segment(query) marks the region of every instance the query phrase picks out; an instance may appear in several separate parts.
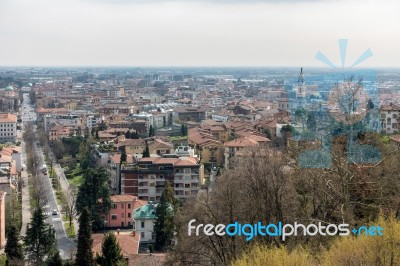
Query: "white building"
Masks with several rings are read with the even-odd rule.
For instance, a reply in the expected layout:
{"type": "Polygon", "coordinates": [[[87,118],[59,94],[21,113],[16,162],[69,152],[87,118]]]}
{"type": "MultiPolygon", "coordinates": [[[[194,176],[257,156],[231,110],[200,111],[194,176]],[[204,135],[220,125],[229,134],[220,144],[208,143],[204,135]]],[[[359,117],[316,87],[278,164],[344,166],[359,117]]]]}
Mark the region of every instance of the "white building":
{"type": "Polygon", "coordinates": [[[16,128],[17,120],[17,116],[13,114],[7,113],[0,113],[0,142],[4,143],[7,142],[16,142],[17,132],[17,126],[16,128]]]}
{"type": "Polygon", "coordinates": [[[154,243],[153,230],[154,232],[154,223],[156,219],[155,210],[155,209],[157,205],[155,204],[150,203],[150,204],[139,207],[141,208],[136,208],[133,212],[133,224],[134,228],[132,229],[137,232],[136,233],[140,234],[140,242],[143,243],[154,243]]]}
{"type": "Polygon", "coordinates": [[[95,127],[102,122],[102,117],[100,116],[94,115],[90,115],[86,117],[86,127],[90,128],[90,129],[94,127],[95,127]]]}
{"type": "Polygon", "coordinates": [[[385,105],[381,106],[380,115],[381,113],[381,133],[385,134],[389,134],[398,133],[399,131],[399,125],[398,121],[400,114],[400,105],[395,105],[397,104],[390,103],[389,105],[385,105]]]}

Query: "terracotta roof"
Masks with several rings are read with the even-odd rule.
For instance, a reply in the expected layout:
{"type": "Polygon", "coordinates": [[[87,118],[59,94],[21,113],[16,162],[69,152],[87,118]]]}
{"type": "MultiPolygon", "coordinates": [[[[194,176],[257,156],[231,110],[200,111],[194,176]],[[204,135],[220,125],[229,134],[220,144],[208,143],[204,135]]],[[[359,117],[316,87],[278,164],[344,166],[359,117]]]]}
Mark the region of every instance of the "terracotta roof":
{"type": "Polygon", "coordinates": [[[134,202],[133,209],[149,204],[146,202],[148,201],[140,200],[135,196],[134,196],[127,194],[121,194],[119,195],[112,195],[111,198],[111,202],[115,203],[128,202],[134,202]]]}
{"type": "Polygon", "coordinates": [[[17,121],[17,116],[13,114],[7,113],[0,113],[0,123],[8,123],[12,122],[16,123],[17,121]]]}
{"type": "Polygon", "coordinates": [[[155,139],[154,142],[149,145],[149,149],[172,149],[174,147],[173,144],[163,141],[159,139],[155,139]]]}
{"type": "Polygon", "coordinates": [[[175,166],[194,166],[198,165],[197,159],[193,157],[177,158],[169,158],[151,157],[146,157],[148,158],[143,158],[139,159],[139,162],[151,162],[156,165],[169,164],[171,164],[175,166]]]}
{"type": "Polygon", "coordinates": [[[224,143],[224,146],[227,147],[248,147],[255,146],[259,145],[260,142],[267,142],[271,141],[267,138],[260,136],[252,135],[248,137],[243,137],[230,141],[224,143]]]}
{"type": "Polygon", "coordinates": [[[179,106],[181,107],[176,107],[174,108],[174,112],[179,113],[183,113],[200,112],[206,112],[207,110],[206,108],[202,107],[185,107],[179,106]]]}
{"type": "Polygon", "coordinates": [[[154,253],[150,254],[138,254],[130,256],[129,259],[128,266],[139,266],[158,265],[164,265],[164,263],[166,259],[167,254],[165,253],[154,253]]]}
{"type": "Polygon", "coordinates": [[[396,104],[391,103],[388,105],[381,106],[381,111],[400,111],[400,105],[396,105],[396,104]]]}
{"type": "Polygon", "coordinates": [[[218,140],[208,131],[203,129],[197,128],[193,128],[188,130],[188,140],[198,145],[210,144],[211,143],[218,145],[219,145],[223,144],[218,140]]]}
{"type": "MultiPolygon", "coordinates": [[[[121,249],[121,252],[124,257],[128,257],[133,255],[138,254],[139,243],[140,239],[140,234],[135,234],[135,237],[131,232],[127,233],[123,232],[118,233],[120,234],[115,234],[118,243],[121,249]]],[[[102,253],[102,242],[105,235],[106,234],[93,234],[92,236],[93,242],[92,251],[94,255],[98,254],[101,255],[102,253]]]]}

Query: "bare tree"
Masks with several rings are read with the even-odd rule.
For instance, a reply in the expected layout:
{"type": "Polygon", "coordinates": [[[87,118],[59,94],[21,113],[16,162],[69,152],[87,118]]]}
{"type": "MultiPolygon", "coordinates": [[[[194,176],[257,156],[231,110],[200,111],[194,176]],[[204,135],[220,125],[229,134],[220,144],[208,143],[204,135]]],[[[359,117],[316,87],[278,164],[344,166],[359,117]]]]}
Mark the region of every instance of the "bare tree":
{"type": "Polygon", "coordinates": [[[74,189],[68,188],[68,189],[64,195],[63,206],[63,210],[65,213],[69,221],[69,224],[71,227],[72,221],[77,215],[76,204],[76,194],[74,189]]]}
{"type": "Polygon", "coordinates": [[[40,175],[36,174],[35,173],[30,180],[31,190],[31,196],[35,203],[35,206],[43,208],[48,202],[47,191],[44,183],[45,181],[40,175]]]}

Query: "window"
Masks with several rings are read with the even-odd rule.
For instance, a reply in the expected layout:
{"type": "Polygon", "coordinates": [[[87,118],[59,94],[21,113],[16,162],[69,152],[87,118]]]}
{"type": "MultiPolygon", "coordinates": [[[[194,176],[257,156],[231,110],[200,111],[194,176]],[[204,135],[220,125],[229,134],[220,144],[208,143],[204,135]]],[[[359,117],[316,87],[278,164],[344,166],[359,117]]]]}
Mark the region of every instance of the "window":
{"type": "Polygon", "coordinates": [[[141,228],[145,228],[145,222],[143,221],[141,221],[141,228]]]}
{"type": "Polygon", "coordinates": [[[117,220],[117,215],[115,214],[114,213],[111,217],[112,220],[117,220]]]}
{"type": "Polygon", "coordinates": [[[393,123],[392,126],[392,128],[396,129],[397,127],[397,123],[393,123]]]}
{"type": "Polygon", "coordinates": [[[117,209],[117,204],[113,204],[113,209],[117,209]]]}
{"type": "Polygon", "coordinates": [[[131,218],[131,213],[128,213],[128,218],[131,218]]]}
{"type": "Polygon", "coordinates": [[[122,210],[124,208],[124,204],[122,202],[121,207],[122,210]]]}
{"type": "Polygon", "coordinates": [[[141,232],[141,238],[145,238],[145,233],[143,232],[141,232]]]}
{"type": "Polygon", "coordinates": [[[130,209],[131,208],[131,204],[129,203],[128,202],[128,207],[126,208],[130,209]]]}

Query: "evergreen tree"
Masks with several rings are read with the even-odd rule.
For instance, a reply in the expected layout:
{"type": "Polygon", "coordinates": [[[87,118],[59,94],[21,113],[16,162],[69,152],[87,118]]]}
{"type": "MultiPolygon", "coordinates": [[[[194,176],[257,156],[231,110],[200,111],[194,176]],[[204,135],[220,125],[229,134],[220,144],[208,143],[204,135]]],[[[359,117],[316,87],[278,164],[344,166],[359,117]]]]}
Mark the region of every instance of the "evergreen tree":
{"type": "Polygon", "coordinates": [[[154,129],[152,125],[150,125],[149,130],[149,137],[155,136],[154,135],[154,129]]]}
{"type": "Polygon", "coordinates": [[[118,265],[122,260],[123,262],[123,256],[122,256],[120,247],[114,234],[112,233],[108,233],[103,240],[102,245],[102,254],[101,256],[97,255],[96,259],[97,263],[101,266],[111,266],[118,265]]]}
{"type": "Polygon", "coordinates": [[[181,127],[181,135],[183,136],[187,136],[188,131],[187,130],[187,125],[182,124],[181,127]]]}
{"type": "Polygon", "coordinates": [[[93,261],[92,246],[93,241],[92,238],[92,232],[91,217],[90,212],[88,208],[84,208],[79,218],[79,225],[78,240],[76,257],[75,264],[77,266],[83,265],[88,266],[94,265],[93,261]]]}
{"type": "Polygon", "coordinates": [[[317,122],[316,121],[315,114],[312,112],[310,112],[307,117],[307,126],[308,130],[313,131],[317,130],[316,129],[317,122]]]}
{"type": "Polygon", "coordinates": [[[55,232],[52,226],[49,225],[44,222],[45,217],[43,214],[42,209],[39,207],[35,209],[31,219],[31,222],[28,226],[24,240],[25,246],[25,251],[29,259],[29,261],[33,263],[33,265],[43,265],[43,259],[51,250],[55,244],[55,232]]]}
{"type": "Polygon", "coordinates": [[[131,139],[132,135],[131,137],[131,133],[129,129],[126,133],[125,131],[125,138],[127,139],[131,139]]]}
{"type": "Polygon", "coordinates": [[[155,210],[156,220],[154,224],[154,232],[153,232],[155,240],[155,249],[159,251],[165,251],[171,245],[173,238],[175,226],[174,223],[174,207],[177,208],[177,202],[174,197],[174,193],[172,188],[169,184],[169,182],[166,182],[165,189],[161,197],[160,201],[155,210]]]}
{"type": "Polygon", "coordinates": [[[271,133],[269,129],[268,128],[264,128],[263,131],[263,133],[268,137],[266,138],[271,139],[271,133]]]}
{"type": "Polygon", "coordinates": [[[107,173],[104,169],[100,168],[88,168],[84,173],[83,179],[84,179],[83,183],[79,187],[76,203],[77,212],[81,214],[85,208],[88,208],[94,221],[93,224],[93,230],[98,230],[103,228],[103,221],[101,218],[102,215],[107,213],[111,207],[111,203],[110,196],[111,194],[108,183],[109,177],[107,173]]]}
{"type": "Polygon", "coordinates": [[[139,139],[139,135],[136,130],[134,133],[131,133],[131,138],[134,139],[139,139]]]}
{"type": "Polygon", "coordinates": [[[16,229],[14,225],[13,224],[9,226],[7,233],[7,240],[5,248],[5,253],[7,257],[6,264],[7,265],[9,265],[11,261],[22,260],[24,259],[21,243],[20,245],[19,241],[19,237],[16,231],[16,229]]]}
{"type": "Polygon", "coordinates": [[[127,161],[127,155],[124,151],[121,155],[120,160],[120,164],[122,164],[122,163],[127,161]]]}
{"type": "Polygon", "coordinates": [[[142,158],[143,156],[143,158],[150,157],[150,153],[148,144],[146,142],[145,150],[143,152],[142,158]]]}
{"type": "Polygon", "coordinates": [[[98,141],[99,139],[99,130],[96,130],[95,137],[98,141]]]}
{"type": "Polygon", "coordinates": [[[60,255],[58,250],[54,250],[50,256],[48,258],[46,262],[47,266],[63,266],[63,262],[60,255]]]}

